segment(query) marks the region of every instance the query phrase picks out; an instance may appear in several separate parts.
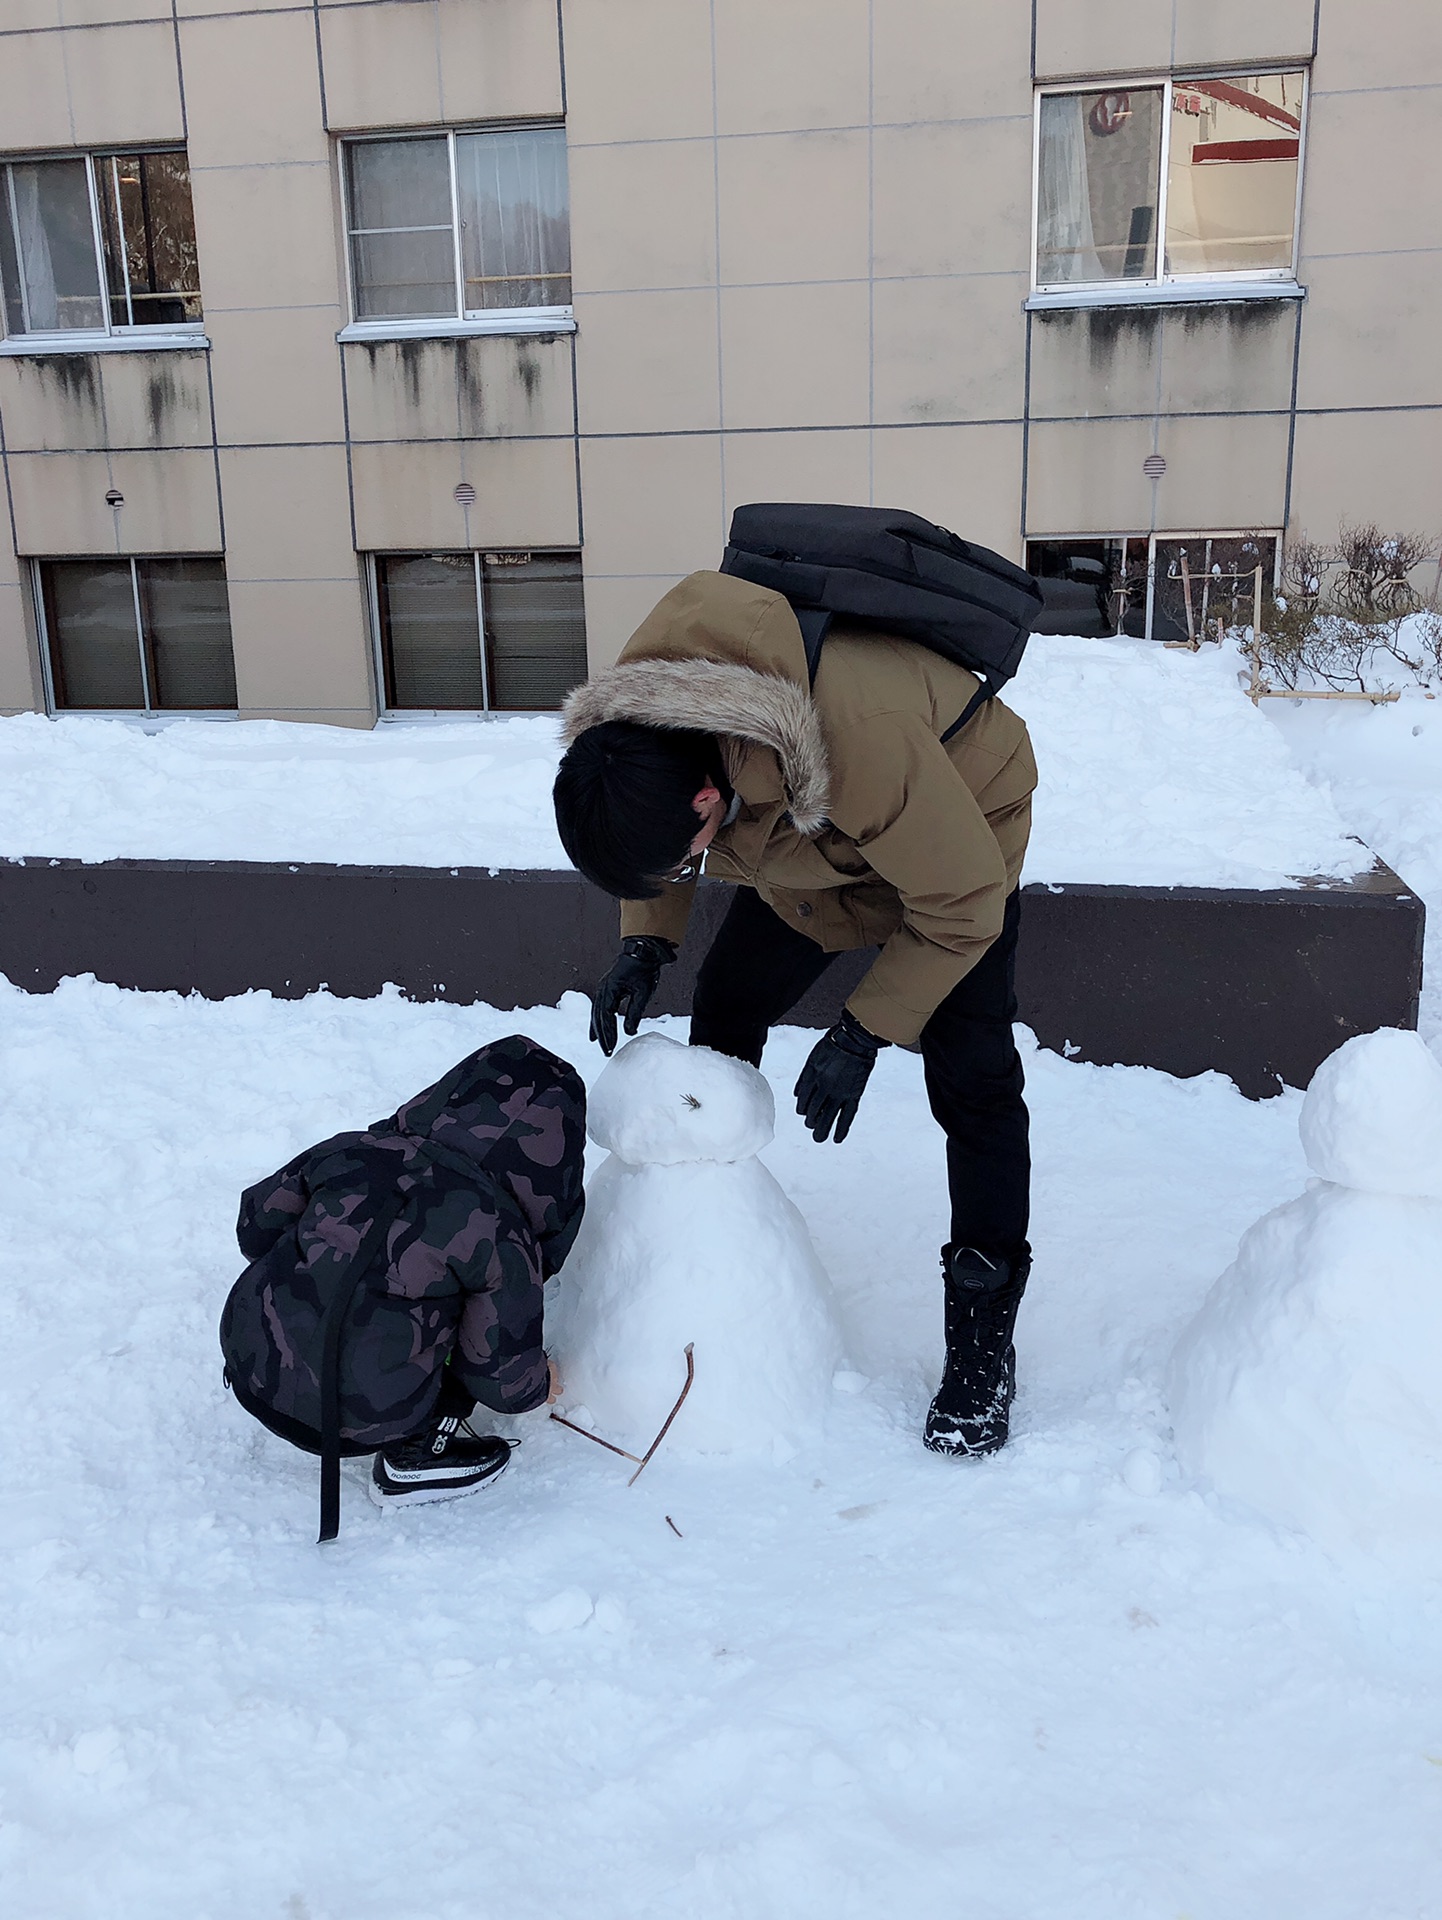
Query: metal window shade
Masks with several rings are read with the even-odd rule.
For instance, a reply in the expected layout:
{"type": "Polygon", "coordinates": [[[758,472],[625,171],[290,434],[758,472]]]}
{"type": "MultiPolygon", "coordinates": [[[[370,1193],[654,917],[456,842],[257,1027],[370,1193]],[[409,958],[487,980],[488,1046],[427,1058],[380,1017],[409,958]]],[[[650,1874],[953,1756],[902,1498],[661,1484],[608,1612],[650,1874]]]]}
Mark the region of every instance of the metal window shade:
{"type": "Polygon", "coordinates": [[[488,556],[484,564],[487,638],[490,664],[491,705],[516,711],[557,709],[567,693],[587,676],[587,664],[583,594],[580,555],[531,555],[521,560],[508,561],[504,555],[488,556]]]}
{"type": "Polygon", "coordinates": [[[376,557],[377,596],[388,706],[394,709],[480,709],[485,705],[475,561],[471,553],[376,557]]]}
{"type": "Polygon", "coordinates": [[[137,562],[152,704],[162,710],[233,710],[238,706],[224,563],[220,558],[177,558],[137,562]]]}

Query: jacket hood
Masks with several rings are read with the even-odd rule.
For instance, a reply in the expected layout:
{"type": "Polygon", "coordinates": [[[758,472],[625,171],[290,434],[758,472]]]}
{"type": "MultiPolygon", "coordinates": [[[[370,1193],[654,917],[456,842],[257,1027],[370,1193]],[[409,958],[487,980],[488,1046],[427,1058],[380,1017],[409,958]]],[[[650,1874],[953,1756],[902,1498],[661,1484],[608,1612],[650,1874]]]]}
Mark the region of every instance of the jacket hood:
{"type": "Polygon", "coordinates": [[[783,596],[726,574],[697,572],[667,593],[633,636],[616,665],[598,672],[571,693],[562,709],[562,737],[567,746],[590,727],[616,720],[734,737],[772,750],[778,761],[793,823],[800,832],[813,835],[826,824],[830,800],[829,764],[821,720],[810,694],[803,642],[794,613],[783,596]]]}
{"type": "Polygon", "coordinates": [[[584,1204],[583,1180],[586,1098],[583,1084],[572,1066],[523,1036],[514,1035],[479,1049],[371,1132],[397,1132],[423,1138],[445,1154],[463,1161],[500,1196],[509,1198],[541,1248],[544,1269],[551,1274],[560,1268],[579,1228],[584,1204]]]}

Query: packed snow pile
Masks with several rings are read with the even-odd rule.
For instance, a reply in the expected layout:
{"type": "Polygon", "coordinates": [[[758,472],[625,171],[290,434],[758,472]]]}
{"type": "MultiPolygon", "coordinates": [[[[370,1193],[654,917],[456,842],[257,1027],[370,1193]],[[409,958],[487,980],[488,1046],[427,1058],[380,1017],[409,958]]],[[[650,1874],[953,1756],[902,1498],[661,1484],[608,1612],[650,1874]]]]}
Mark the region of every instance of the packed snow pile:
{"type": "Polygon", "coordinates": [[[1029,724],[1040,775],[1025,880],[1105,884],[1276,887],[1303,876],[1350,877],[1371,867],[1372,855],[1349,835],[1330,797],[1308,782],[1267,720],[1239,688],[1235,650],[1209,646],[1192,655],[1146,641],[1037,636],[1030,642],[1017,677],[1002,696],[1029,724]]]}
{"type": "MultiPolygon", "coordinates": [[[[0,857],[260,860],[513,868],[565,867],[549,797],[560,746],[553,718],[389,722],[370,732],[275,721],[179,721],[156,729],[115,717],[0,717],[0,857]]],[[[1004,697],[1031,727],[1041,774],[1026,879],[1037,882],[1271,887],[1310,875],[1349,876],[1370,865],[1368,854],[1348,836],[1330,796],[1306,781],[1275,732],[1239,690],[1231,652],[1172,653],[1152,643],[1038,636],[1004,697]]]]}
{"type": "Polygon", "coordinates": [[[1169,1392],[1178,1450],[1185,1467],[1281,1524],[1302,1530],[1339,1557],[1367,1556],[1401,1573],[1442,1573],[1442,1067],[1415,1033],[1386,1029],[1350,1040],[1318,1070],[1301,1109],[1301,1140],[1315,1178],[1303,1195],[1263,1217],[1244,1237],[1236,1261],[1214,1287],[1171,1358],[1169,1392]]]}
{"type": "Polygon", "coordinates": [[[1363,701],[1267,701],[1261,709],[1305,775],[1325,793],[1349,825],[1428,905],[1424,989],[1418,1025],[1428,1038],[1442,1037],[1442,700],[1415,691],[1390,704],[1376,705],[1363,701]]]}
{"type": "Polygon", "coordinates": [[[685,1348],[694,1348],[695,1380],[667,1444],[703,1452],[786,1451],[815,1429],[825,1412],[840,1354],[829,1285],[800,1214],[756,1155],[774,1136],[772,1091],[761,1073],[744,1063],[651,1033],[629,1042],[602,1072],[590,1096],[588,1131],[609,1154],[590,1183],[583,1229],[558,1283],[553,1340],[569,1417],[591,1425],[603,1437],[633,1448],[649,1445],[667,1416],[686,1377],[685,1348]]]}

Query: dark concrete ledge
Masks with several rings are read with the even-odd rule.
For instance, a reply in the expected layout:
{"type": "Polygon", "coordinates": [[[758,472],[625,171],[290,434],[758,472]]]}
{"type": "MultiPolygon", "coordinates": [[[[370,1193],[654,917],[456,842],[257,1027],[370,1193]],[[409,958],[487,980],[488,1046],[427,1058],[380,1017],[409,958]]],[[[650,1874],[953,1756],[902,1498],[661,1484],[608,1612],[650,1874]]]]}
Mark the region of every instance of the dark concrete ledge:
{"type": "MultiPolygon", "coordinates": [[[[616,905],[567,872],[234,863],[230,862],[0,860],[0,972],[27,991],[50,992],[63,977],[85,973],[122,986],[224,997],[258,987],[291,998],[323,986],[342,996],[369,997],[394,982],[414,997],[519,1008],[553,1003],[567,990],[587,991],[616,951],[616,905]]],[[[1089,886],[1027,886],[1017,980],[1021,1017],[1047,1046],[1088,1061],[1150,1065],[1181,1076],[1220,1069],[1253,1098],[1307,1082],[1318,1063],[1347,1037],[1385,1025],[1416,1026],[1425,909],[1394,873],[1380,865],[1358,880],[1267,891],[1089,886]]],[[[678,964],[666,972],[654,1012],[685,1012],[696,965],[731,895],[724,885],[703,882],[690,935],[678,964]]],[[[845,954],[790,1016],[801,1025],[828,1025],[871,957],[845,954]]]]}

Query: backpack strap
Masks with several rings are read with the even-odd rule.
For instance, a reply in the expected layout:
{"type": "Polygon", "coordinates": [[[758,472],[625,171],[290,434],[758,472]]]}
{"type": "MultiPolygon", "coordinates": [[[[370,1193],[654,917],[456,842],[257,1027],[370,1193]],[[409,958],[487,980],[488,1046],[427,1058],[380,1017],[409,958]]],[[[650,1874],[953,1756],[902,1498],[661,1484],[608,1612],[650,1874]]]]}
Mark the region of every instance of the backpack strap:
{"type": "Polygon", "coordinates": [[[801,632],[808,671],[808,681],[813,687],[819,665],[821,650],[833,618],[831,612],[815,607],[798,607],[793,604],[792,609],[801,632]]]}
{"type": "Polygon", "coordinates": [[[340,1512],[340,1401],[339,1378],[341,1339],[345,1318],[363,1279],[384,1247],[390,1229],[405,1206],[414,1187],[402,1191],[398,1185],[393,1187],[342,1272],[323,1316],[320,1379],[320,1526],[318,1545],[334,1540],[338,1536],[340,1512]]]}
{"type": "Polygon", "coordinates": [[[978,675],[978,689],[958,719],[940,736],[940,744],[945,745],[963,729],[984,703],[995,696],[995,690],[984,675],[978,675]]]}

